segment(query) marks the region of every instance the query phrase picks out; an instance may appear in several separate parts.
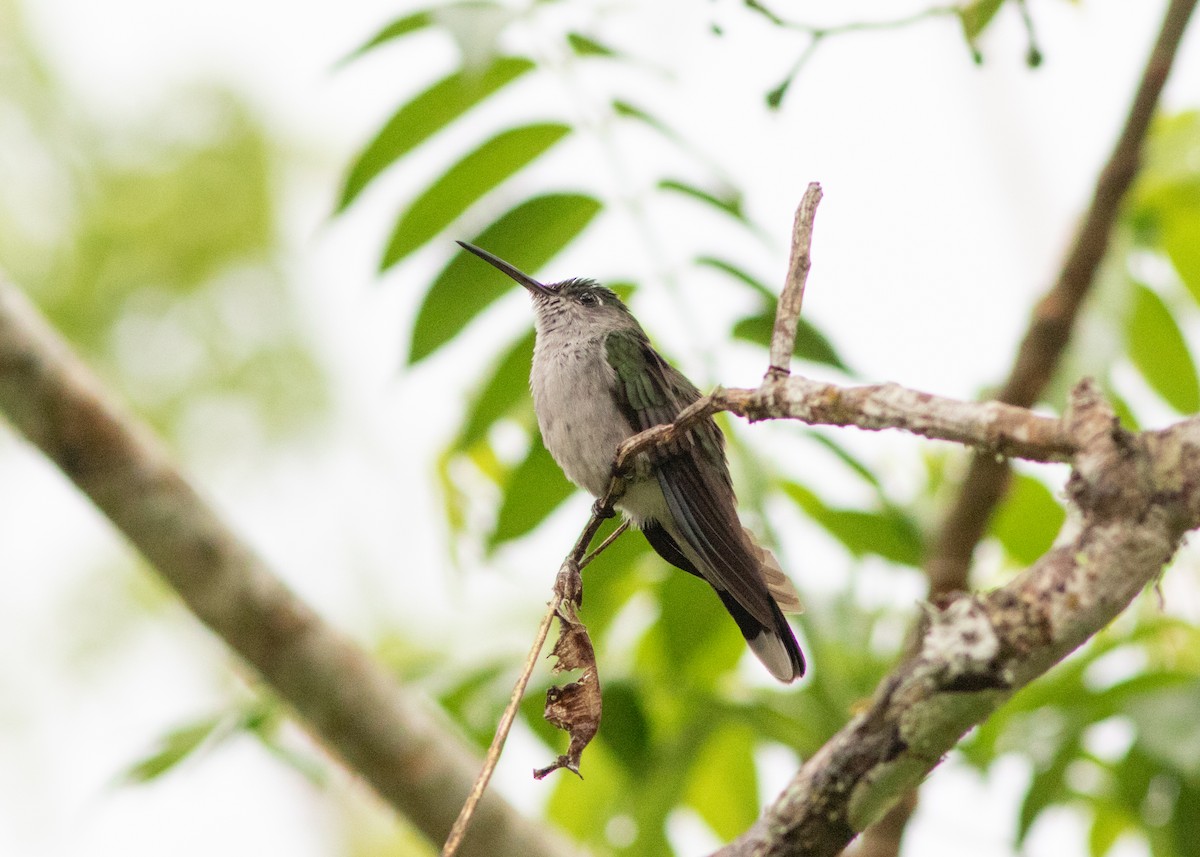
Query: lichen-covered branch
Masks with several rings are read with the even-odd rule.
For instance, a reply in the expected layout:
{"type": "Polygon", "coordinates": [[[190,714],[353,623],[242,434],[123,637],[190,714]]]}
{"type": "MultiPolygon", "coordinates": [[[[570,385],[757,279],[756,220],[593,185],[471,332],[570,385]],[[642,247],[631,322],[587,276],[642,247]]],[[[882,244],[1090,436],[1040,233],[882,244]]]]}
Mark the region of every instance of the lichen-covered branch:
{"type": "Polygon", "coordinates": [[[772,419],[794,419],[813,425],[848,426],[874,431],[894,428],[927,438],[961,443],[995,456],[1014,457],[1043,462],[1069,462],[1076,448],[1061,419],[996,402],[966,402],[914,390],[893,383],[845,387],[796,376],[774,378],[769,374],[756,389],[718,388],[685,409],[673,423],[652,427],[626,440],[615,458],[617,469],[627,466],[633,457],[656,446],[667,445],[694,426],[697,421],[718,411],[730,411],[753,421],[772,419]]]}
{"type": "Polygon", "coordinates": [[[994,401],[979,403],[963,402],[907,388],[891,383],[853,387],[842,387],[797,376],[774,381],[768,380],[758,389],[723,389],[713,394],[717,409],[729,410],[752,420],[792,418],[812,424],[856,427],[867,430],[899,429],[925,437],[967,444],[993,455],[1017,457],[1040,461],[1066,461],[1074,450],[1058,419],[994,401]]]}
{"type": "Polygon", "coordinates": [[[1082,519],[1077,531],[1008,585],[982,595],[955,593],[931,606],[921,629],[919,650],[882,681],[868,710],[858,715],[803,766],[779,798],[747,833],[716,853],[721,857],[832,857],[918,783],[974,724],[981,722],[1017,690],[1039,676],[1106,625],[1161,573],[1187,531],[1200,525],[1200,417],[1161,431],[1137,435],[1124,432],[1092,382],[1077,386],[1064,426],[1076,451],[1067,493],[1082,519]]]}
{"type": "MultiPolygon", "coordinates": [[[[429,708],[401,689],[387,672],[292,593],[227,526],[184,477],[160,442],[140,423],[117,406],[98,381],[49,326],[22,293],[0,276],[0,413],[56,463],[144,555],[193,612],[263,676],[309,725],[313,734],[435,843],[444,840],[479,765],[473,752],[429,708]]],[[[498,796],[489,795],[481,802],[473,828],[460,853],[474,857],[562,857],[576,852],[540,825],[528,821],[498,796]]]]}

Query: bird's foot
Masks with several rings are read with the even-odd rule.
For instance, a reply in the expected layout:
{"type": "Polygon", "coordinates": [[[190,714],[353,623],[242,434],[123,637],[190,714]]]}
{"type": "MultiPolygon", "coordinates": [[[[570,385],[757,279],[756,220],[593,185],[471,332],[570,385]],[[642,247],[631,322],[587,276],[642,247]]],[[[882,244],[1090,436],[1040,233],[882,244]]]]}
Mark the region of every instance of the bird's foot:
{"type": "Polygon", "coordinates": [[[594,501],[592,509],[592,514],[599,519],[606,519],[614,517],[616,513],[612,506],[606,503],[604,497],[594,501]]]}

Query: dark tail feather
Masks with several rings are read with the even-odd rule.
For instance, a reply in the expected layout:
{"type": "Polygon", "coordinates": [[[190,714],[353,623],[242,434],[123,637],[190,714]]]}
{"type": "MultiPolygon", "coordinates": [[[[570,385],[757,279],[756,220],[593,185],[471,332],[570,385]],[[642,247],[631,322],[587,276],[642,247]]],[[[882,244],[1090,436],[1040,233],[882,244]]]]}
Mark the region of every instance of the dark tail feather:
{"type": "MultiPolygon", "coordinates": [[[[790,682],[802,676],[806,668],[805,660],[793,633],[774,597],[769,598],[775,627],[769,628],[753,616],[729,593],[715,587],[714,589],[737,624],[742,634],[756,655],[776,678],[784,682],[790,682]]],[[[677,544],[661,525],[652,521],[643,526],[643,532],[656,552],[671,564],[697,577],[704,577],[687,558],[677,544]]]]}
{"type": "Polygon", "coordinates": [[[766,627],[741,606],[732,596],[720,590],[716,590],[726,608],[737,624],[743,636],[754,653],[777,679],[785,683],[793,681],[805,674],[806,664],[805,659],[792,630],[778,606],[772,599],[771,606],[775,622],[773,627],[766,627]]]}

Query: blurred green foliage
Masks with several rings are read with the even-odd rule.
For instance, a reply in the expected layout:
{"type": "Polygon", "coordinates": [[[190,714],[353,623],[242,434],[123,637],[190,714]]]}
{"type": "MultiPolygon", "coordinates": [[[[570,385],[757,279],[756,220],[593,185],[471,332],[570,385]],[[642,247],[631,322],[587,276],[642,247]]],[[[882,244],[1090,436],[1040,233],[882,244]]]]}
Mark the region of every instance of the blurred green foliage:
{"type": "Polygon", "coordinates": [[[1031,761],[1033,777],[1021,807],[1017,832],[1018,846],[1044,810],[1063,803],[1082,810],[1089,818],[1091,855],[1105,855],[1120,835],[1128,833],[1144,837],[1155,857],[1183,857],[1200,853],[1194,826],[1200,804],[1200,723],[1194,715],[1200,700],[1200,637],[1195,627],[1161,616],[1152,605],[1141,605],[1090,644],[1081,653],[1023,691],[983,725],[960,748],[965,760],[984,769],[1005,753],[1020,753],[1031,761]]]}
{"type": "MultiPolygon", "coordinates": [[[[17,1],[0,0],[0,218],[0,270],[28,293],[95,372],[183,454],[216,454],[202,464],[221,466],[233,450],[260,455],[281,442],[301,438],[324,418],[328,400],[327,380],[299,316],[282,238],[279,177],[284,151],[242,96],[214,86],[184,87],[159,104],[119,118],[99,111],[54,74],[29,36],[17,1]]],[[[95,569],[66,597],[54,642],[77,674],[87,674],[96,662],[131,641],[149,614],[183,619],[161,581],[139,568],[137,557],[95,556],[95,569]]],[[[118,779],[123,783],[147,782],[234,738],[250,735],[272,754],[319,785],[326,768],[280,736],[288,713],[268,692],[235,688],[227,707],[183,724],[164,735],[118,779]]]]}
{"type": "Polygon", "coordinates": [[[175,437],[193,420],[210,425],[224,414],[249,417],[233,424],[247,444],[293,436],[319,418],[326,403],[325,379],[300,324],[282,259],[276,175],[281,152],[245,102],[226,90],[199,87],[175,93],[169,101],[118,122],[89,116],[40,60],[21,23],[17,6],[7,1],[0,8],[0,53],[6,61],[0,80],[0,127],[8,148],[0,163],[0,184],[10,191],[0,196],[0,266],[28,290],[56,327],[160,430],[175,437]]]}
{"type": "Polygon", "coordinates": [[[183,763],[204,753],[213,751],[231,739],[247,734],[257,739],[268,751],[318,786],[327,780],[327,772],[323,763],[307,753],[295,750],[278,735],[289,711],[267,689],[260,686],[255,688],[253,693],[243,693],[229,706],[220,711],[179,726],[159,738],[155,749],[129,767],[122,777],[128,781],[143,783],[159,777],[183,763]]]}

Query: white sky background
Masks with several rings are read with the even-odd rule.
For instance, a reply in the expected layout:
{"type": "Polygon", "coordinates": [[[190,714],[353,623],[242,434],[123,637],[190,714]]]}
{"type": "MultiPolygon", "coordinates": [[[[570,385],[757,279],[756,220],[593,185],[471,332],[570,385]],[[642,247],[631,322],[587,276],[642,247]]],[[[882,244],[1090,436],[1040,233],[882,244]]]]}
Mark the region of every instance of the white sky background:
{"type": "MultiPolygon", "coordinates": [[[[783,275],[792,212],[808,180],[824,184],[805,309],[868,380],[891,380],[947,395],[969,397],[1005,372],[1034,298],[1049,284],[1127,106],[1165,4],[1031,2],[1045,64],[1034,72],[1024,66],[1025,37],[1014,9],[1006,9],[982,42],[986,65],[973,67],[953,20],[936,20],[897,31],[842,36],[823,43],[775,116],[763,117],[758,98],[779,80],[803,45],[801,36],[775,32],[728,0],[704,5],[728,33],[714,41],[688,3],[633,4],[605,18],[597,35],[639,56],[664,55],[688,86],[645,94],[750,191],[749,213],[777,236],[777,282],[783,275]]],[[[407,377],[396,374],[420,288],[451,250],[433,246],[379,283],[373,270],[392,217],[425,176],[396,177],[338,222],[327,220],[346,163],[404,96],[426,85],[450,60],[446,40],[424,36],[340,72],[332,63],[402,9],[389,2],[25,0],[37,37],[80,98],[98,112],[135,115],[183,82],[216,78],[247,94],[301,153],[288,173],[289,235],[310,323],[335,371],[341,413],[330,444],[269,468],[206,474],[201,479],[225,513],[307,599],[339,625],[368,639],[380,626],[399,624],[439,645],[455,623],[496,629],[486,644],[523,652],[566,538],[558,527],[463,579],[445,570],[430,463],[462,406],[454,381],[473,352],[458,347],[407,377]],[[430,403],[420,420],[411,413],[413,399],[430,403]]],[[[7,571],[0,630],[0,855],[324,855],[337,852],[338,833],[322,796],[246,740],[145,788],[112,788],[112,779],[165,731],[209,712],[223,697],[224,656],[203,630],[176,623],[140,623],[119,658],[77,672],[88,635],[116,631],[62,626],[80,599],[104,597],[93,558],[121,550],[107,525],[36,455],[1,437],[6,473],[0,484],[0,569],[7,571]]],[[[943,769],[928,784],[907,844],[912,854],[1011,854],[1010,806],[1026,773],[1005,763],[986,785],[963,770],[943,769]]],[[[724,240],[703,217],[661,228],[652,247],[619,222],[595,230],[542,272],[548,277],[686,273],[689,257],[724,240]]],[[[752,384],[763,367],[735,349],[714,373],[706,356],[738,307],[690,280],[637,306],[700,383],[752,384]],[[683,326],[657,323],[677,308],[680,293],[693,308],[683,326]],[[693,293],[714,304],[696,313],[693,293]]],[[[1200,105],[1200,27],[1194,23],[1164,99],[1171,109],[1200,105]]],[[[794,18],[814,22],[894,18],[921,3],[795,4],[794,18]]],[[[537,804],[526,771],[545,760],[517,737],[498,776],[516,802],[537,804]]],[[[1024,852],[1031,856],[1084,852],[1081,831],[1069,818],[1039,825],[1024,852]]],[[[844,561],[804,553],[796,576],[803,592],[828,591],[843,581],[844,561]],[[833,575],[803,572],[837,562],[833,575]]],[[[910,447],[887,435],[854,440],[903,486],[910,447]]],[[[507,337],[527,310],[516,295],[493,313],[507,337]]],[[[901,580],[880,595],[910,604],[920,588],[901,580]]],[[[584,506],[579,499],[561,519],[568,530],[584,506]]],[[[636,158],[626,179],[637,184],[636,158]]]]}

